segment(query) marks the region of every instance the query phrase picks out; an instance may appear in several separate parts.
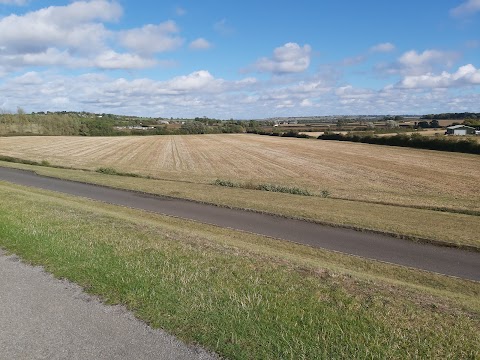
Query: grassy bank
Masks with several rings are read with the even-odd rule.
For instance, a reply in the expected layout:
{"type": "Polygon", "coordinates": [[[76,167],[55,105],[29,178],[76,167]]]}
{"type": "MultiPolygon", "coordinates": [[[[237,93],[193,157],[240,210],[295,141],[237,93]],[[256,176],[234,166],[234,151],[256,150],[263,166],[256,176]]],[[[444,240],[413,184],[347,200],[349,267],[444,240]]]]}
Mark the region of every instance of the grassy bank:
{"type": "Polygon", "coordinates": [[[196,342],[229,358],[241,359],[316,358],[473,358],[479,357],[480,284],[338,254],[244,233],[109,205],[49,192],[0,183],[0,246],[35,264],[41,264],[58,277],[68,278],[111,303],[122,303],[155,327],[161,327],[189,342],[196,342]]]}
{"type": "Polygon", "coordinates": [[[120,188],[128,189],[216,204],[223,206],[260,211],[340,226],[377,231],[398,236],[448,244],[455,246],[468,246],[480,248],[480,223],[477,216],[389,205],[375,204],[331,198],[311,197],[289,194],[218,186],[207,184],[117,176],[87,171],[60,169],[19,164],[0,162],[2,166],[33,170],[40,174],[50,176],[120,188]]]}

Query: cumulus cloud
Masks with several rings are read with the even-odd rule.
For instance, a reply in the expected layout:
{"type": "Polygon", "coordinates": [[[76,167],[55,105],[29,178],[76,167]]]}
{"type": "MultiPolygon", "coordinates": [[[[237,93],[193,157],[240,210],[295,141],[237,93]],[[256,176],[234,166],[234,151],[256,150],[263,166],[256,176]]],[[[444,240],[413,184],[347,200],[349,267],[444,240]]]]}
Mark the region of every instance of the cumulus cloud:
{"type": "MultiPolygon", "coordinates": [[[[205,69],[162,81],[143,78],[132,79],[114,78],[103,73],[92,73],[79,76],[55,74],[51,72],[27,72],[23,75],[9,77],[0,82],[0,107],[13,110],[20,106],[27,111],[40,111],[71,110],[154,116],[192,117],[205,115],[220,118],[252,118],[312,114],[312,110],[319,114],[426,113],[441,112],[470,111],[480,104],[480,93],[467,93],[457,94],[457,89],[405,88],[393,86],[380,90],[358,88],[348,84],[340,86],[322,78],[291,82],[277,87],[269,82],[260,82],[253,78],[246,78],[236,81],[228,80],[216,77],[205,69]]],[[[458,70],[455,76],[459,82],[478,82],[478,70],[468,66],[458,70]]]]}
{"type": "Polygon", "coordinates": [[[156,61],[152,59],[144,58],[140,56],[135,54],[123,53],[118,53],[112,50],[108,50],[98,55],[93,61],[93,66],[103,69],[140,69],[150,67],[156,65],[156,61]]]}
{"type": "Polygon", "coordinates": [[[461,17],[470,16],[479,11],[480,11],[480,0],[467,0],[458,6],[450,10],[450,14],[455,17],[461,17]]]}
{"type": "Polygon", "coordinates": [[[92,57],[78,57],[72,56],[67,50],[63,51],[53,48],[49,48],[42,52],[21,54],[5,56],[0,56],[0,61],[4,68],[11,71],[16,69],[20,66],[25,67],[47,67],[51,66],[71,68],[96,68],[109,70],[118,69],[141,69],[154,66],[159,63],[152,58],[144,58],[136,54],[122,53],[118,53],[112,50],[106,50],[92,57]]]}
{"type": "Polygon", "coordinates": [[[276,74],[298,73],[307,70],[310,64],[311,51],[311,47],[307,44],[302,47],[296,43],[286,43],[286,44],[275,49],[272,58],[262,58],[257,61],[254,66],[254,69],[261,72],[270,72],[276,74]]]}
{"type": "Polygon", "coordinates": [[[118,21],[124,11],[117,1],[93,0],[91,1],[77,1],[65,6],[52,6],[20,15],[10,15],[0,19],[0,75],[4,76],[9,72],[18,70],[25,67],[56,66],[71,68],[134,69],[146,68],[166,63],[166,61],[156,61],[153,54],[176,49],[182,45],[184,41],[178,34],[179,30],[175,22],[169,21],[156,25],[146,25],[142,27],[118,32],[107,29],[105,23],[118,21]],[[114,43],[123,45],[127,52],[111,48],[114,43]]]}
{"type": "Polygon", "coordinates": [[[389,42],[385,42],[387,43],[382,43],[372,46],[370,49],[371,52],[390,52],[394,50],[396,46],[389,42]]]}
{"type": "Polygon", "coordinates": [[[180,47],[184,43],[184,39],[177,35],[179,33],[179,29],[175,22],[170,20],[160,24],[156,25],[149,24],[142,27],[121,32],[119,35],[120,41],[125,47],[143,54],[150,54],[174,50],[180,47]]]}
{"type": "Polygon", "coordinates": [[[168,88],[174,91],[187,91],[198,90],[203,89],[213,91],[217,90],[218,88],[225,81],[216,79],[206,70],[194,72],[188,75],[182,76],[177,77],[171,80],[166,83],[168,88]]]}
{"type": "Polygon", "coordinates": [[[45,51],[49,47],[67,47],[73,50],[87,52],[94,48],[102,47],[105,40],[110,34],[100,21],[115,21],[122,15],[122,9],[116,2],[100,1],[76,2],[66,6],[53,6],[29,13],[22,16],[12,15],[0,19],[0,46],[4,48],[6,52],[16,53],[37,52],[45,51]]]}
{"type": "Polygon", "coordinates": [[[454,73],[442,72],[441,74],[437,75],[430,73],[422,75],[405,77],[402,81],[397,84],[397,87],[409,89],[418,88],[443,88],[456,87],[468,85],[480,85],[480,69],[476,69],[471,63],[466,65],[462,66],[454,73]]]}
{"type": "Polygon", "coordinates": [[[163,81],[142,78],[130,80],[123,78],[113,78],[102,74],[92,73],[79,76],[69,76],[54,74],[50,72],[29,72],[19,76],[6,79],[0,85],[0,98],[5,104],[0,103],[5,108],[14,109],[18,106],[23,106],[28,111],[62,110],[66,109],[73,110],[130,114],[148,114],[158,116],[164,114],[163,109],[167,108],[171,116],[195,116],[206,115],[219,117],[223,114],[227,119],[235,115],[231,112],[234,107],[241,110],[240,100],[247,98],[257,82],[255,78],[247,78],[235,81],[231,81],[215,77],[205,69],[163,81]]]}
{"type": "Polygon", "coordinates": [[[189,44],[189,48],[195,50],[203,50],[208,49],[212,47],[212,44],[205,39],[203,38],[199,38],[193,41],[189,44]]]}
{"type": "Polygon", "coordinates": [[[399,58],[399,63],[407,67],[423,66],[423,65],[439,61],[444,58],[444,54],[440,51],[434,50],[426,50],[422,53],[418,53],[413,50],[405,53],[399,58]]]}
{"type": "Polygon", "coordinates": [[[42,79],[40,75],[36,72],[28,72],[24,74],[19,76],[12,80],[12,82],[16,84],[27,85],[38,85],[42,84],[42,79]]]}
{"type": "Polygon", "coordinates": [[[314,105],[310,99],[303,99],[300,104],[301,107],[312,107],[314,105]]]}
{"type": "Polygon", "coordinates": [[[420,53],[414,50],[407,51],[400,56],[395,62],[386,64],[380,64],[376,66],[376,70],[380,73],[389,74],[414,75],[419,75],[446,67],[451,67],[459,57],[459,54],[454,52],[449,52],[432,49],[428,49],[420,53]]]}

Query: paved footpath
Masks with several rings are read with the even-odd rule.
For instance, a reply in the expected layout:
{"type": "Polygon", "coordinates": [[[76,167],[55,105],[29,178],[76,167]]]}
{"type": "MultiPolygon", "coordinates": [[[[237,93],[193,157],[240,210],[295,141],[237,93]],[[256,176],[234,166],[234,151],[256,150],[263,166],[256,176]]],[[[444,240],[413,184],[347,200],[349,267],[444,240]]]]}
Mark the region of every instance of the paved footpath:
{"type": "MultiPolygon", "coordinates": [[[[320,225],[303,221],[234,209],[230,209],[179,199],[175,199],[65,180],[40,176],[32,172],[0,167],[0,179],[22,185],[70,194],[104,202],[193,220],[214,225],[268,236],[314,247],[337,251],[363,257],[477,281],[480,281],[480,252],[469,251],[413,242],[382,235],[320,225]]],[[[478,221],[478,217],[471,215],[471,221],[478,221]]]]}
{"type": "Polygon", "coordinates": [[[0,360],[25,359],[83,359],[110,359],[195,359],[202,360],[219,358],[199,348],[190,347],[160,330],[154,330],[138,320],[121,306],[107,306],[83,292],[81,288],[69,282],[55,279],[40,268],[27,265],[18,260],[16,256],[6,256],[0,249],[0,360]]]}

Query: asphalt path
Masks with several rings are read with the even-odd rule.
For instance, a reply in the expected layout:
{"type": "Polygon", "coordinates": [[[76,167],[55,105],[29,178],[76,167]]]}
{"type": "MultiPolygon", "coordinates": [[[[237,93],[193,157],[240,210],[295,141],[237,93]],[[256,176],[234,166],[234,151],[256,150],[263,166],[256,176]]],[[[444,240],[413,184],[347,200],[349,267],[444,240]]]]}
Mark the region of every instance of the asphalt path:
{"type": "Polygon", "coordinates": [[[204,360],[219,359],[216,355],[208,353],[200,348],[188,346],[161,330],[155,330],[138,320],[121,306],[107,306],[95,298],[84,293],[80,287],[66,281],[56,279],[51,275],[44,272],[42,268],[29,266],[21,262],[14,256],[6,256],[0,251],[0,359],[60,359],[77,360],[146,359],[204,360]]]}
{"type": "MultiPolygon", "coordinates": [[[[197,221],[222,227],[245,231],[306,245],[382,261],[476,281],[480,281],[480,253],[476,252],[413,242],[383,235],[321,225],[314,223],[247,211],[231,209],[184,200],[158,196],[59,179],[41,176],[33,172],[0,167],[0,180],[33,187],[79,196],[112,204],[124,206],[197,221]]],[[[472,217],[472,221],[478,221],[478,217],[472,217]]]]}

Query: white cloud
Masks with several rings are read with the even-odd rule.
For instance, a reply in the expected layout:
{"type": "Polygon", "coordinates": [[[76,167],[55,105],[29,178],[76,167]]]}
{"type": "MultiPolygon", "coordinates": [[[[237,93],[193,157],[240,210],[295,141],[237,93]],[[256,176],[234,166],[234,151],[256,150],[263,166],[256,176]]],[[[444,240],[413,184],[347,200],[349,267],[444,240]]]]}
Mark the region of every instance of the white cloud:
{"type": "Polygon", "coordinates": [[[305,99],[301,101],[300,106],[303,107],[312,107],[313,105],[312,101],[309,99],[305,99]]]}
{"type": "Polygon", "coordinates": [[[112,50],[108,50],[98,55],[93,61],[93,66],[103,69],[140,69],[154,66],[156,65],[156,61],[152,59],[144,58],[140,57],[139,55],[126,53],[118,53],[112,50]]]}
{"type": "Polygon", "coordinates": [[[295,73],[302,72],[308,69],[310,63],[311,49],[310,45],[307,44],[302,47],[296,43],[286,43],[286,44],[275,49],[272,58],[260,58],[253,67],[258,71],[263,72],[269,72],[277,74],[295,73]]]}
{"type": "Polygon", "coordinates": [[[8,73],[25,67],[52,66],[71,68],[130,69],[138,69],[167,64],[168,60],[155,61],[153,54],[159,52],[176,49],[184,42],[178,35],[179,29],[173,21],[169,21],[156,25],[147,25],[143,27],[119,32],[110,31],[105,27],[104,22],[117,21],[123,13],[122,7],[115,1],[99,0],[92,1],[77,1],[65,6],[52,6],[21,15],[11,15],[0,19],[0,73],[3,77],[8,73]],[[111,41],[119,40],[131,52],[119,52],[111,47],[111,41]]]}
{"type": "Polygon", "coordinates": [[[122,15],[122,10],[118,3],[98,0],[89,2],[76,2],[66,6],[53,6],[29,13],[22,16],[12,15],[0,19],[0,47],[6,48],[4,52],[17,53],[31,53],[44,51],[50,47],[67,47],[75,51],[88,52],[103,46],[105,40],[110,34],[99,21],[115,21],[122,15]]]}
{"type": "Polygon", "coordinates": [[[429,72],[447,67],[451,67],[459,57],[459,54],[454,52],[449,52],[432,49],[428,49],[420,53],[414,50],[407,51],[400,56],[395,62],[387,64],[379,64],[376,66],[376,70],[381,73],[390,74],[400,74],[405,76],[420,75],[429,72]]]}
{"type": "Polygon", "coordinates": [[[351,85],[347,85],[338,88],[335,90],[335,94],[340,98],[344,100],[347,99],[369,99],[375,96],[375,92],[372,90],[368,89],[356,88],[351,85]]]}
{"type": "Polygon", "coordinates": [[[443,72],[439,75],[429,73],[422,75],[405,77],[401,82],[397,84],[397,87],[410,89],[417,88],[443,88],[456,87],[470,85],[480,85],[480,69],[476,69],[472,64],[468,64],[461,67],[454,73],[443,72]]]}
{"type": "Polygon", "coordinates": [[[71,68],[95,68],[111,70],[116,69],[141,69],[151,67],[159,64],[154,59],[148,58],[144,58],[136,54],[122,53],[118,53],[112,50],[106,50],[91,57],[77,57],[73,56],[67,51],[62,51],[55,48],[49,48],[42,52],[4,56],[0,56],[0,62],[11,71],[20,67],[28,67],[32,66],[37,67],[53,66],[71,68]]]}
{"type": "Polygon", "coordinates": [[[403,54],[399,59],[399,63],[400,63],[407,67],[412,67],[423,66],[430,63],[440,61],[444,58],[444,53],[440,51],[434,50],[426,50],[422,53],[417,53],[414,49],[403,54]]]}
{"type": "Polygon", "coordinates": [[[40,75],[36,72],[28,72],[24,74],[19,76],[13,80],[14,83],[24,85],[38,85],[42,84],[42,79],[40,75]]]}
{"type": "Polygon", "coordinates": [[[216,90],[221,83],[223,83],[223,80],[218,80],[213,77],[208,71],[204,70],[200,71],[197,71],[185,76],[180,76],[175,78],[171,80],[167,83],[167,87],[174,91],[188,91],[204,89],[216,90]]]}
{"type": "Polygon", "coordinates": [[[121,32],[119,35],[120,41],[125,47],[143,54],[150,54],[174,50],[180,47],[184,43],[184,39],[177,35],[179,33],[179,29],[174,21],[169,20],[163,23],[156,25],[149,24],[142,27],[121,32]]]}
{"type": "Polygon", "coordinates": [[[208,49],[212,47],[212,44],[205,39],[203,38],[198,38],[190,43],[189,48],[192,49],[197,50],[201,50],[208,49]]]}
{"type": "Polygon", "coordinates": [[[78,110],[82,111],[109,112],[125,114],[135,114],[166,115],[163,109],[168,109],[170,116],[200,116],[204,115],[229,118],[235,114],[231,112],[233,106],[240,111],[246,111],[240,103],[242,99],[246,99],[256,83],[256,78],[247,78],[236,81],[230,81],[215,77],[206,70],[201,70],[187,75],[177,77],[164,81],[156,81],[149,79],[137,79],[129,80],[122,78],[117,79],[101,74],[92,73],[79,76],[72,76],[56,75],[49,72],[30,72],[20,76],[7,79],[0,84],[0,98],[5,104],[0,103],[5,109],[14,109],[18,106],[22,106],[28,111],[78,110]]]}
{"type": "Polygon", "coordinates": [[[372,46],[370,49],[371,52],[390,52],[394,50],[395,50],[395,45],[389,42],[385,42],[387,43],[382,43],[372,46]]]}
{"type": "Polygon", "coordinates": [[[468,16],[472,15],[477,12],[480,11],[480,0],[469,0],[465,1],[460,5],[450,10],[450,14],[455,17],[461,17],[468,16]]]}
{"type": "MultiPolygon", "coordinates": [[[[354,87],[350,85],[336,86],[327,79],[319,78],[290,83],[277,87],[270,82],[262,83],[253,78],[232,81],[216,77],[204,69],[188,74],[163,81],[141,78],[134,79],[114,78],[105,74],[93,73],[77,76],[56,75],[51,72],[28,72],[20,76],[6,78],[0,84],[0,108],[13,110],[20,106],[27,111],[40,111],[71,110],[154,116],[192,117],[205,115],[220,118],[253,118],[279,116],[311,115],[314,108],[316,114],[326,114],[421,113],[471,111],[478,107],[480,100],[480,93],[459,92],[459,89],[404,88],[392,86],[379,91],[354,87]]],[[[470,66],[460,68],[455,74],[458,82],[478,82],[478,71],[470,66]]]]}

